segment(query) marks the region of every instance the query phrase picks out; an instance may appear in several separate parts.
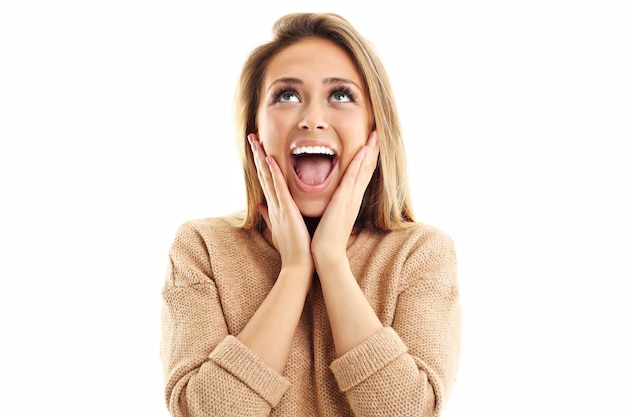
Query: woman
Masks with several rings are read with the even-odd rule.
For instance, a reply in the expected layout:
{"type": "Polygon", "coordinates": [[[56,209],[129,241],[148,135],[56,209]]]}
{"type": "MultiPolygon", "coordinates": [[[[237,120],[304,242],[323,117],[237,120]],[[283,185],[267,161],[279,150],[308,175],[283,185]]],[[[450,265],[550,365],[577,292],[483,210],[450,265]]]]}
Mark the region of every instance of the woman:
{"type": "Polygon", "coordinates": [[[397,114],[387,75],[373,48],[346,20],[335,14],[303,14],[286,15],[274,24],[274,40],[255,49],[245,64],[240,79],[238,99],[239,136],[247,191],[247,211],[230,216],[189,221],[181,226],[170,249],[170,265],[162,293],[164,298],[161,354],[165,373],[167,406],[173,416],[440,416],[455,381],[459,357],[461,311],[459,303],[454,246],[446,234],[436,227],[416,222],[410,205],[404,152],[397,114]]]}

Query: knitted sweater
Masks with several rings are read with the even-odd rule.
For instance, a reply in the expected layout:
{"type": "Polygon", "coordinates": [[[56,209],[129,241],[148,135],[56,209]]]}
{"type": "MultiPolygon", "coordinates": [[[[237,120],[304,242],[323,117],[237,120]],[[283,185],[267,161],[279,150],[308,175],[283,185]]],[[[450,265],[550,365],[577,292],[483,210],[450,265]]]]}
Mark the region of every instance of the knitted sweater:
{"type": "Polygon", "coordinates": [[[236,338],[268,294],[280,271],[280,255],[257,230],[235,227],[222,217],[185,222],[179,229],[170,249],[170,261],[163,289],[161,357],[164,370],[166,404],[172,416],[217,416],[221,417],[264,416],[306,417],[311,416],[440,416],[456,378],[460,349],[461,315],[456,274],[456,261],[453,243],[443,231],[430,225],[418,224],[407,229],[389,232],[362,230],[347,251],[352,271],[384,328],[337,359],[319,280],[313,281],[294,337],[284,373],[278,374],[236,338]]]}

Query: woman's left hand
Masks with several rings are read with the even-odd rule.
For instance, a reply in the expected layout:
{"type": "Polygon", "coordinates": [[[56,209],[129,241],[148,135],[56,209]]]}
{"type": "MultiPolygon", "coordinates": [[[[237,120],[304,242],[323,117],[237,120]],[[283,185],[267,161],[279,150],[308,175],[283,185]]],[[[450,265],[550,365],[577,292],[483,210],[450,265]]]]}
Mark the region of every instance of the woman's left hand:
{"type": "Polygon", "coordinates": [[[332,261],[332,257],[339,256],[345,257],[347,245],[362,203],[362,199],[376,167],[379,153],[378,135],[375,129],[370,134],[366,144],[356,154],[346,170],[338,187],[335,191],[318,225],[311,242],[311,250],[316,266],[319,260],[328,260],[332,261]]]}

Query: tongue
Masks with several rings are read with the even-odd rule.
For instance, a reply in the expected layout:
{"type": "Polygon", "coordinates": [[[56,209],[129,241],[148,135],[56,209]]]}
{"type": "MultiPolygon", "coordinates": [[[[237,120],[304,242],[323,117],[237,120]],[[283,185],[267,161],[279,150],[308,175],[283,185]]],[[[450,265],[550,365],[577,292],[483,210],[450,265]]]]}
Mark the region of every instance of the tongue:
{"type": "Polygon", "coordinates": [[[302,182],[308,185],[316,185],[322,183],[329,175],[332,166],[330,158],[322,156],[303,156],[297,158],[295,162],[295,172],[302,182]]]}

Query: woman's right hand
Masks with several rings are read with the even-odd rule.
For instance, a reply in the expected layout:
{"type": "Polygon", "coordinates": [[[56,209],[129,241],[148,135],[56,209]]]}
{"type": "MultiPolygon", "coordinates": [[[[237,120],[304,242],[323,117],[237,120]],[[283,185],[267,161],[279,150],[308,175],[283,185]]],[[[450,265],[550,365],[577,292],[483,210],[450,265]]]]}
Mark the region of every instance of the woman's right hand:
{"type": "Polygon", "coordinates": [[[267,155],[257,135],[252,133],[248,135],[248,140],[252,149],[258,177],[264,193],[267,204],[261,204],[258,208],[259,212],[265,221],[271,234],[272,243],[281,255],[282,269],[293,268],[295,272],[300,269],[311,279],[314,269],[314,265],[310,249],[311,240],[305,223],[299,210],[291,195],[279,166],[271,155],[267,155]]]}
{"type": "Polygon", "coordinates": [[[257,173],[266,201],[258,207],[259,212],[266,222],[270,237],[264,231],[264,236],[272,243],[281,256],[281,270],[269,293],[246,325],[236,337],[247,347],[273,369],[282,374],[285,368],[294,337],[312,281],[314,267],[310,249],[310,238],[304,221],[289,191],[285,180],[278,165],[272,157],[267,155],[257,135],[251,133],[248,137],[254,157],[257,173]]]}

